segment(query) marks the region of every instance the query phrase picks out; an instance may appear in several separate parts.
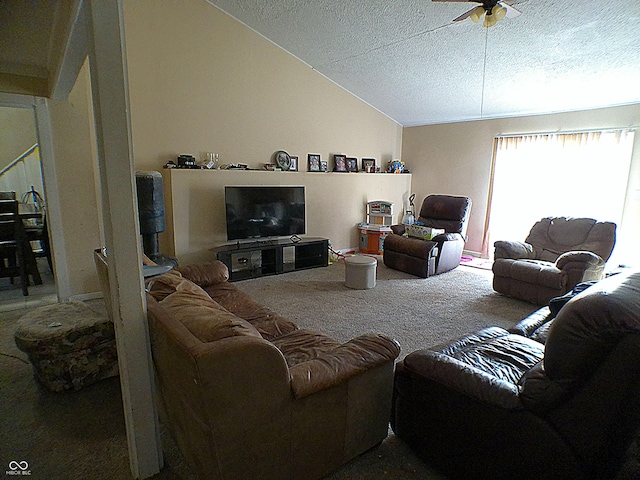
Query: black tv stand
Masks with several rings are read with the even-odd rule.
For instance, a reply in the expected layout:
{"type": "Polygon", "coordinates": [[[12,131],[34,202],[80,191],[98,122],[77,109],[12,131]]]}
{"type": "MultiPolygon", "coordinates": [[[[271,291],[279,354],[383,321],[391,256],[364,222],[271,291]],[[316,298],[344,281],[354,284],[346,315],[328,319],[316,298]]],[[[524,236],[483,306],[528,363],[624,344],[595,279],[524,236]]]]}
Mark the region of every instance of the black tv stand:
{"type": "Polygon", "coordinates": [[[229,268],[229,281],[235,281],[264,276],[284,273],[302,269],[328,266],[328,240],[323,238],[300,238],[295,241],[291,239],[275,240],[228,244],[214,249],[218,260],[222,261],[229,268]]]}

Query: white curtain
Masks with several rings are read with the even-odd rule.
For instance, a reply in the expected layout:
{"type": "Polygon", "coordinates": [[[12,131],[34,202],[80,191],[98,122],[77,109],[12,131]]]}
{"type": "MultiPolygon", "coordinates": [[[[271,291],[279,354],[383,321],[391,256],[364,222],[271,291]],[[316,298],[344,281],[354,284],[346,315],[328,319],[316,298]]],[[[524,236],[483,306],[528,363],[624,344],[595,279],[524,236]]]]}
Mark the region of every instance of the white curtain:
{"type": "Polygon", "coordinates": [[[634,136],[633,129],[565,134],[544,134],[496,138],[488,226],[483,243],[483,255],[489,257],[493,256],[493,241],[498,240],[524,240],[534,223],[543,217],[552,216],[586,217],[615,222],[619,226],[621,221],[627,188],[634,136]]]}

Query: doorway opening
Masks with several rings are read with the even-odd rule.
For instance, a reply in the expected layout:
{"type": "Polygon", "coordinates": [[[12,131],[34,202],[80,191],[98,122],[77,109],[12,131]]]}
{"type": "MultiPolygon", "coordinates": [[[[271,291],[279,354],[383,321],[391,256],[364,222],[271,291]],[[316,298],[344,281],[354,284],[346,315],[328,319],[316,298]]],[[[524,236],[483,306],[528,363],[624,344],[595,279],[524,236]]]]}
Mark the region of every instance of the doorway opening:
{"type": "Polygon", "coordinates": [[[12,303],[18,308],[26,301],[42,301],[44,296],[56,302],[57,297],[47,224],[47,202],[45,192],[35,109],[31,104],[23,106],[0,106],[0,196],[12,197],[19,202],[19,209],[21,218],[28,236],[33,239],[29,242],[33,256],[35,271],[30,277],[29,293],[28,297],[23,297],[19,279],[0,278],[0,299],[5,309],[11,308],[12,303]]]}

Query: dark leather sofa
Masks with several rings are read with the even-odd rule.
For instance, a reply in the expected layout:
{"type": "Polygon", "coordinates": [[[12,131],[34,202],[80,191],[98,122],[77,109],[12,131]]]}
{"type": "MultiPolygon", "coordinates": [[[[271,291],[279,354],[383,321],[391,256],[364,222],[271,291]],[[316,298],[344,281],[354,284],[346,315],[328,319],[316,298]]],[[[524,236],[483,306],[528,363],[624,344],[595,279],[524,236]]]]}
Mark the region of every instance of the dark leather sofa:
{"type": "MultiPolygon", "coordinates": [[[[561,309],[548,330],[545,344],[495,326],[449,343],[410,353],[396,368],[392,417],[392,427],[397,436],[406,441],[420,457],[452,479],[610,479],[619,467],[640,425],[640,271],[623,273],[604,279],[573,298],[561,309]]],[[[545,311],[537,311],[542,318],[545,311]]]]}

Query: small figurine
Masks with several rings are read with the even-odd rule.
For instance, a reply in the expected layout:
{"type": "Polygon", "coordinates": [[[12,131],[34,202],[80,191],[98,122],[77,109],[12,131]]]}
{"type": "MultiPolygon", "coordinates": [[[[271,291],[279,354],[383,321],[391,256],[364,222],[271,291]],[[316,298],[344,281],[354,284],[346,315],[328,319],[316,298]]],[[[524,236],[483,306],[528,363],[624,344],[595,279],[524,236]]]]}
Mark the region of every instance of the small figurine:
{"type": "Polygon", "coordinates": [[[392,173],[402,173],[405,171],[404,166],[404,162],[401,161],[397,159],[388,162],[387,172],[392,173]]]}

